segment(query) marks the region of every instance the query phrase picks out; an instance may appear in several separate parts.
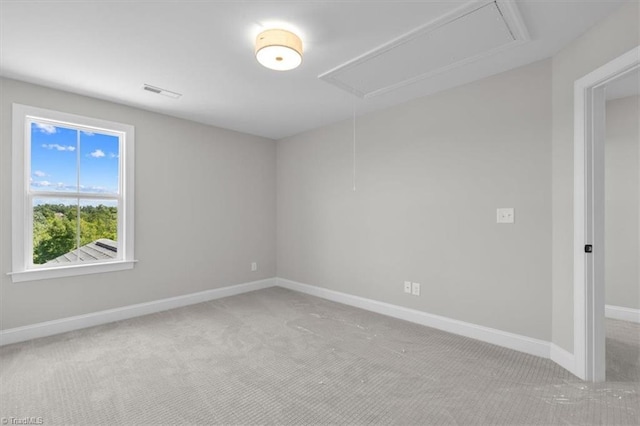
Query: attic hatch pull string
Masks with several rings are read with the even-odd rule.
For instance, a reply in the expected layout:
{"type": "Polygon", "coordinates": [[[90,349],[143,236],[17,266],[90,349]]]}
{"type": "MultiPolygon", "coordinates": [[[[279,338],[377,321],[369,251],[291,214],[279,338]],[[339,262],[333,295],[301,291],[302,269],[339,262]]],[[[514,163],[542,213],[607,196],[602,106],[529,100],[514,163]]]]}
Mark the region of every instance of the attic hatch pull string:
{"type": "Polygon", "coordinates": [[[353,190],[355,193],[356,189],[356,117],[355,102],[354,100],[352,109],[353,113],[352,127],[353,127],[353,161],[352,168],[353,190]]]}

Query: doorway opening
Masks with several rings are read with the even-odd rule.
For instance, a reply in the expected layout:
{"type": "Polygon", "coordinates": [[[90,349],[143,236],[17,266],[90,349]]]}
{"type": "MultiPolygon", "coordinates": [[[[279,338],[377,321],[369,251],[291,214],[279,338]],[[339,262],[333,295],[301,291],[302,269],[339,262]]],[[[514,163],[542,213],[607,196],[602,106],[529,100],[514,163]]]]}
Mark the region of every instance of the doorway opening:
{"type": "Polygon", "coordinates": [[[606,382],[640,382],[640,213],[640,68],[606,85],[605,90],[605,183],[604,199],[605,207],[605,350],[606,382]]]}
{"type": "Polygon", "coordinates": [[[574,191],[574,343],[575,365],[573,373],[584,380],[598,382],[606,379],[605,324],[605,150],[606,128],[606,87],[629,76],[640,69],[640,45],[575,82],[574,191]]]}

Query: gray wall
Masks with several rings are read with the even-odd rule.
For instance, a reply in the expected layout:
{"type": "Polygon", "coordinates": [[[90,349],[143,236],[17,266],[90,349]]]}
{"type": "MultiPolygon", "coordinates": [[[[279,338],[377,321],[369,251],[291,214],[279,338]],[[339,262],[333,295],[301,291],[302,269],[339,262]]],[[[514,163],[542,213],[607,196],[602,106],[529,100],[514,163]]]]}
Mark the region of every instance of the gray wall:
{"type": "MultiPolygon", "coordinates": [[[[629,2],[561,51],[554,58],[380,112],[358,118],[358,191],[351,191],[351,122],[345,122],[299,135],[277,143],[278,276],[552,341],[571,352],[573,348],[573,81],[639,44],[639,2],[629,2]],[[495,224],[495,207],[516,207],[516,225],[495,224]],[[412,297],[401,292],[404,279],[423,283],[422,296],[412,297]]],[[[0,273],[0,328],[4,329],[275,276],[276,272],[276,142],[93,99],[0,78],[0,273]],[[141,262],[131,271],[13,284],[5,273],[10,271],[11,183],[10,103],[15,102],[129,123],[136,126],[136,256],[141,262]],[[260,264],[258,273],[248,271],[251,260],[260,264]],[[157,244],[162,236],[170,245],[157,244]]]]}
{"type": "Polygon", "coordinates": [[[544,61],[357,119],[357,192],[352,191],[352,123],[348,121],[278,141],[278,277],[285,278],[545,340],[551,338],[551,62],[544,61]],[[516,207],[516,225],[496,225],[497,207],[516,207]],[[422,295],[418,297],[402,293],[404,279],[422,283],[422,295]]]}
{"type": "Polygon", "coordinates": [[[552,342],[573,353],[573,193],[574,106],[574,81],[580,78],[640,44],[639,14],[640,3],[634,1],[625,4],[611,15],[570,44],[553,57],[553,146],[552,151],[553,173],[553,241],[552,245],[553,309],[553,328],[552,342]]]}
{"type": "Polygon", "coordinates": [[[12,80],[0,79],[0,174],[1,178],[0,209],[0,327],[4,329],[206,290],[275,276],[275,188],[276,147],[274,141],[208,126],[12,80]],[[11,267],[11,106],[13,102],[132,124],[136,132],[136,200],[135,235],[137,265],[134,270],[14,284],[6,274],[11,267]],[[250,272],[251,261],[259,262],[259,271],[250,272]]]}
{"type": "Polygon", "coordinates": [[[605,265],[606,303],[610,305],[640,309],[639,250],[639,179],[640,175],[639,162],[640,135],[639,131],[640,115],[640,96],[630,96],[607,102],[606,109],[605,178],[605,265]]]}

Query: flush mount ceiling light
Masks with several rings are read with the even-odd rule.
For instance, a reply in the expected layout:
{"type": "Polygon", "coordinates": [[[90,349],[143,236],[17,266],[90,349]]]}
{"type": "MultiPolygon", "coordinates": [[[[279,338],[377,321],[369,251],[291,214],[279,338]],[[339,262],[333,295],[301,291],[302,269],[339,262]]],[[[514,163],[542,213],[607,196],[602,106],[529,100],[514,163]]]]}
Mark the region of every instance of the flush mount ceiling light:
{"type": "Polygon", "coordinates": [[[281,71],[285,71],[293,69],[299,66],[302,61],[302,41],[297,35],[289,31],[278,29],[272,29],[261,32],[256,39],[255,54],[259,63],[270,69],[281,71]]]}

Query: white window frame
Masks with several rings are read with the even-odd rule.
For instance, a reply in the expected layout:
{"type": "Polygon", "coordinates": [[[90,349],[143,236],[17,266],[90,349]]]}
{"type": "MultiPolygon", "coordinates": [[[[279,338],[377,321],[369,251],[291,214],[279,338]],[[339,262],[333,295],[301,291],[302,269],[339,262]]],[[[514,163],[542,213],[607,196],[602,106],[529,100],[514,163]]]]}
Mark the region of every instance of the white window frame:
{"type": "MultiPolygon", "coordinates": [[[[9,274],[14,282],[38,280],[132,269],[135,263],[134,250],[134,127],[130,125],[13,103],[12,137],[13,141],[12,168],[12,270],[9,274]],[[30,189],[31,162],[31,128],[30,124],[33,120],[69,127],[80,130],[85,129],[120,136],[120,167],[119,192],[116,198],[95,194],[81,194],[80,198],[118,199],[118,255],[116,259],[93,262],[50,265],[33,265],[33,242],[32,237],[33,211],[32,200],[39,195],[30,189]]],[[[38,191],[42,195],[69,198],[69,194],[38,191]]]]}

